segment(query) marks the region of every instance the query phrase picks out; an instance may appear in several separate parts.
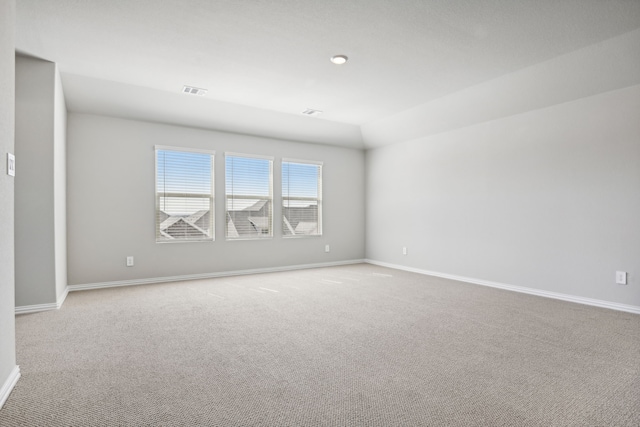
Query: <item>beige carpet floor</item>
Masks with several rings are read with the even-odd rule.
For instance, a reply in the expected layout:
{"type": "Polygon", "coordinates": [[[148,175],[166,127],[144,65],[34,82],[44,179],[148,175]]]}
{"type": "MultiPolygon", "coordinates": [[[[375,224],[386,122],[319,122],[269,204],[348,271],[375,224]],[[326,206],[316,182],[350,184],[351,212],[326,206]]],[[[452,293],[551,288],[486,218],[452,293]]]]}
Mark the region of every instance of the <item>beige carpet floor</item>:
{"type": "Polygon", "coordinates": [[[17,316],[17,357],[23,375],[0,414],[0,426],[640,426],[640,316],[362,264],[339,267],[78,292],[70,294],[61,310],[17,316]]]}

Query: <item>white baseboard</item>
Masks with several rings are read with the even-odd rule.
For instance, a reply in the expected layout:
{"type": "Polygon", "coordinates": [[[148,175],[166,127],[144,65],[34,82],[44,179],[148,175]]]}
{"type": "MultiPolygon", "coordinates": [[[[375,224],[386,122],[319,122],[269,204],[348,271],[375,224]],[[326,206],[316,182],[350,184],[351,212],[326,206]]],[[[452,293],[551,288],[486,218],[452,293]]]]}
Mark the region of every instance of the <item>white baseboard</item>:
{"type": "Polygon", "coordinates": [[[69,286],[66,286],[62,294],[58,296],[56,304],[57,307],[56,308],[58,309],[62,307],[62,305],[66,299],[67,296],[70,291],[69,286]]]}
{"type": "Polygon", "coordinates": [[[640,306],[636,306],[595,299],[554,292],[500,283],[437,272],[408,267],[369,259],[365,259],[366,263],[432,276],[485,286],[508,290],[523,293],[572,302],[638,314],[640,314],[640,306]]]}
{"type": "Polygon", "coordinates": [[[47,303],[43,304],[40,304],[24,306],[15,306],[15,314],[23,314],[40,312],[45,311],[54,310],[59,308],[57,303],[47,303]]]}
{"type": "Polygon", "coordinates": [[[56,303],[49,303],[15,307],[15,314],[22,314],[33,313],[52,310],[60,309],[66,298],[70,290],[68,286],[67,286],[61,295],[57,299],[56,303]]]}
{"type": "Polygon", "coordinates": [[[11,372],[9,376],[0,389],[0,410],[3,406],[10,395],[20,377],[20,371],[19,366],[16,365],[11,372]]]}
{"type": "Polygon", "coordinates": [[[289,271],[304,269],[317,268],[345,265],[364,263],[362,258],[357,260],[352,260],[322,263],[297,265],[291,266],[274,267],[244,270],[240,270],[210,273],[151,278],[95,283],[72,285],[68,287],[71,292],[76,291],[114,287],[128,286],[179,281],[202,279],[255,274],[289,271]]]}

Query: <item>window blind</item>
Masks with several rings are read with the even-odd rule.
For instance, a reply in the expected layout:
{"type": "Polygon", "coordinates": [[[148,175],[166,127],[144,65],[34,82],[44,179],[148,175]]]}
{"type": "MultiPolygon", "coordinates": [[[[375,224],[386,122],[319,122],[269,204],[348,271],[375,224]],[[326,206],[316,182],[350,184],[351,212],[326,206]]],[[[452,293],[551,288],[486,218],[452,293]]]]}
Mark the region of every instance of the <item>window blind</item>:
{"type": "Polygon", "coordinates": [[[273,162],[272,158],[259,157],[226,153],[225,158],[226,219],[226,239],[249,239],[268,238],[273,236],[272,223],[272,172],[273,162]]]}
{"type": "Polygon", "coordinates": [[[213,152],[162,147],[156,146],[156,242],[172,242],[214,240],[214,190],[213,180],[214,156],[213,152]]]}
{"type": "Polygon", "coordinates": [[[282,164],[282,174],[283,232],[284,236],[322,236],[322,164],[320,163],[289,160],[283,159],[282,164]]]}

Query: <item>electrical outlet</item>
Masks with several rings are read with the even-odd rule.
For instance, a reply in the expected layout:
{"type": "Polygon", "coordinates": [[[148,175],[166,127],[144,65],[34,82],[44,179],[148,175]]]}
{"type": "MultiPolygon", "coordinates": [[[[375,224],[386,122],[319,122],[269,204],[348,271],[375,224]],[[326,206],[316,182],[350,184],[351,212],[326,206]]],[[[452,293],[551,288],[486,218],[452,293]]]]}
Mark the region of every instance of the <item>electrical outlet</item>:
{"type": "Polygon", "coordinates": [[[127,267],[131,267],[134,266],[134,257],[132,256],[127,256],[126,261],[126,263],[127,267]]]}
{"type": "Polygon", "coordinates": [[[626,285],[627,283],[627,273],[623,271],[616,271],[616,282],[617,284],[626,285]]]}
{"type": "Polygon", "coordinates": [[[402,249],[402,253],[403,255],[407,255],[408,254],[407,247],[403,247],[402,249]]]}
{"type": "Polygon", "coordinates": [[[328,253],[330,252],[330,245],[326,244],[328,245],[325,245],[325,252],[328,253]]]}

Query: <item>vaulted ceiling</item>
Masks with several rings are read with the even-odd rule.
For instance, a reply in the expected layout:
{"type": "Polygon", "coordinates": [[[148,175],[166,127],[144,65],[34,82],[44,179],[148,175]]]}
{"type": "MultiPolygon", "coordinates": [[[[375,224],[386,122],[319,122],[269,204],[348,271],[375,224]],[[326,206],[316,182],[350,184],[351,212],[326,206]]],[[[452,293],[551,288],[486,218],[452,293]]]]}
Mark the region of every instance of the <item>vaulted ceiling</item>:
{"type": "Polygon", "coordinates": [[[640,84],[640,0],[322,0],[17,0],[16,51],[58,63],[69,111],[86,112],[302,141],[366,148],[407,140],[635,84],[640,84]],[[204,97],[181,94],[183,84],[208,89],[204,97]],[[338,53],[350,57],[346,65],[333,65],[328,59],[338,53]],[[324,111],[319,117],[308,117],[300,113],[308,108],[324,111]]]}

